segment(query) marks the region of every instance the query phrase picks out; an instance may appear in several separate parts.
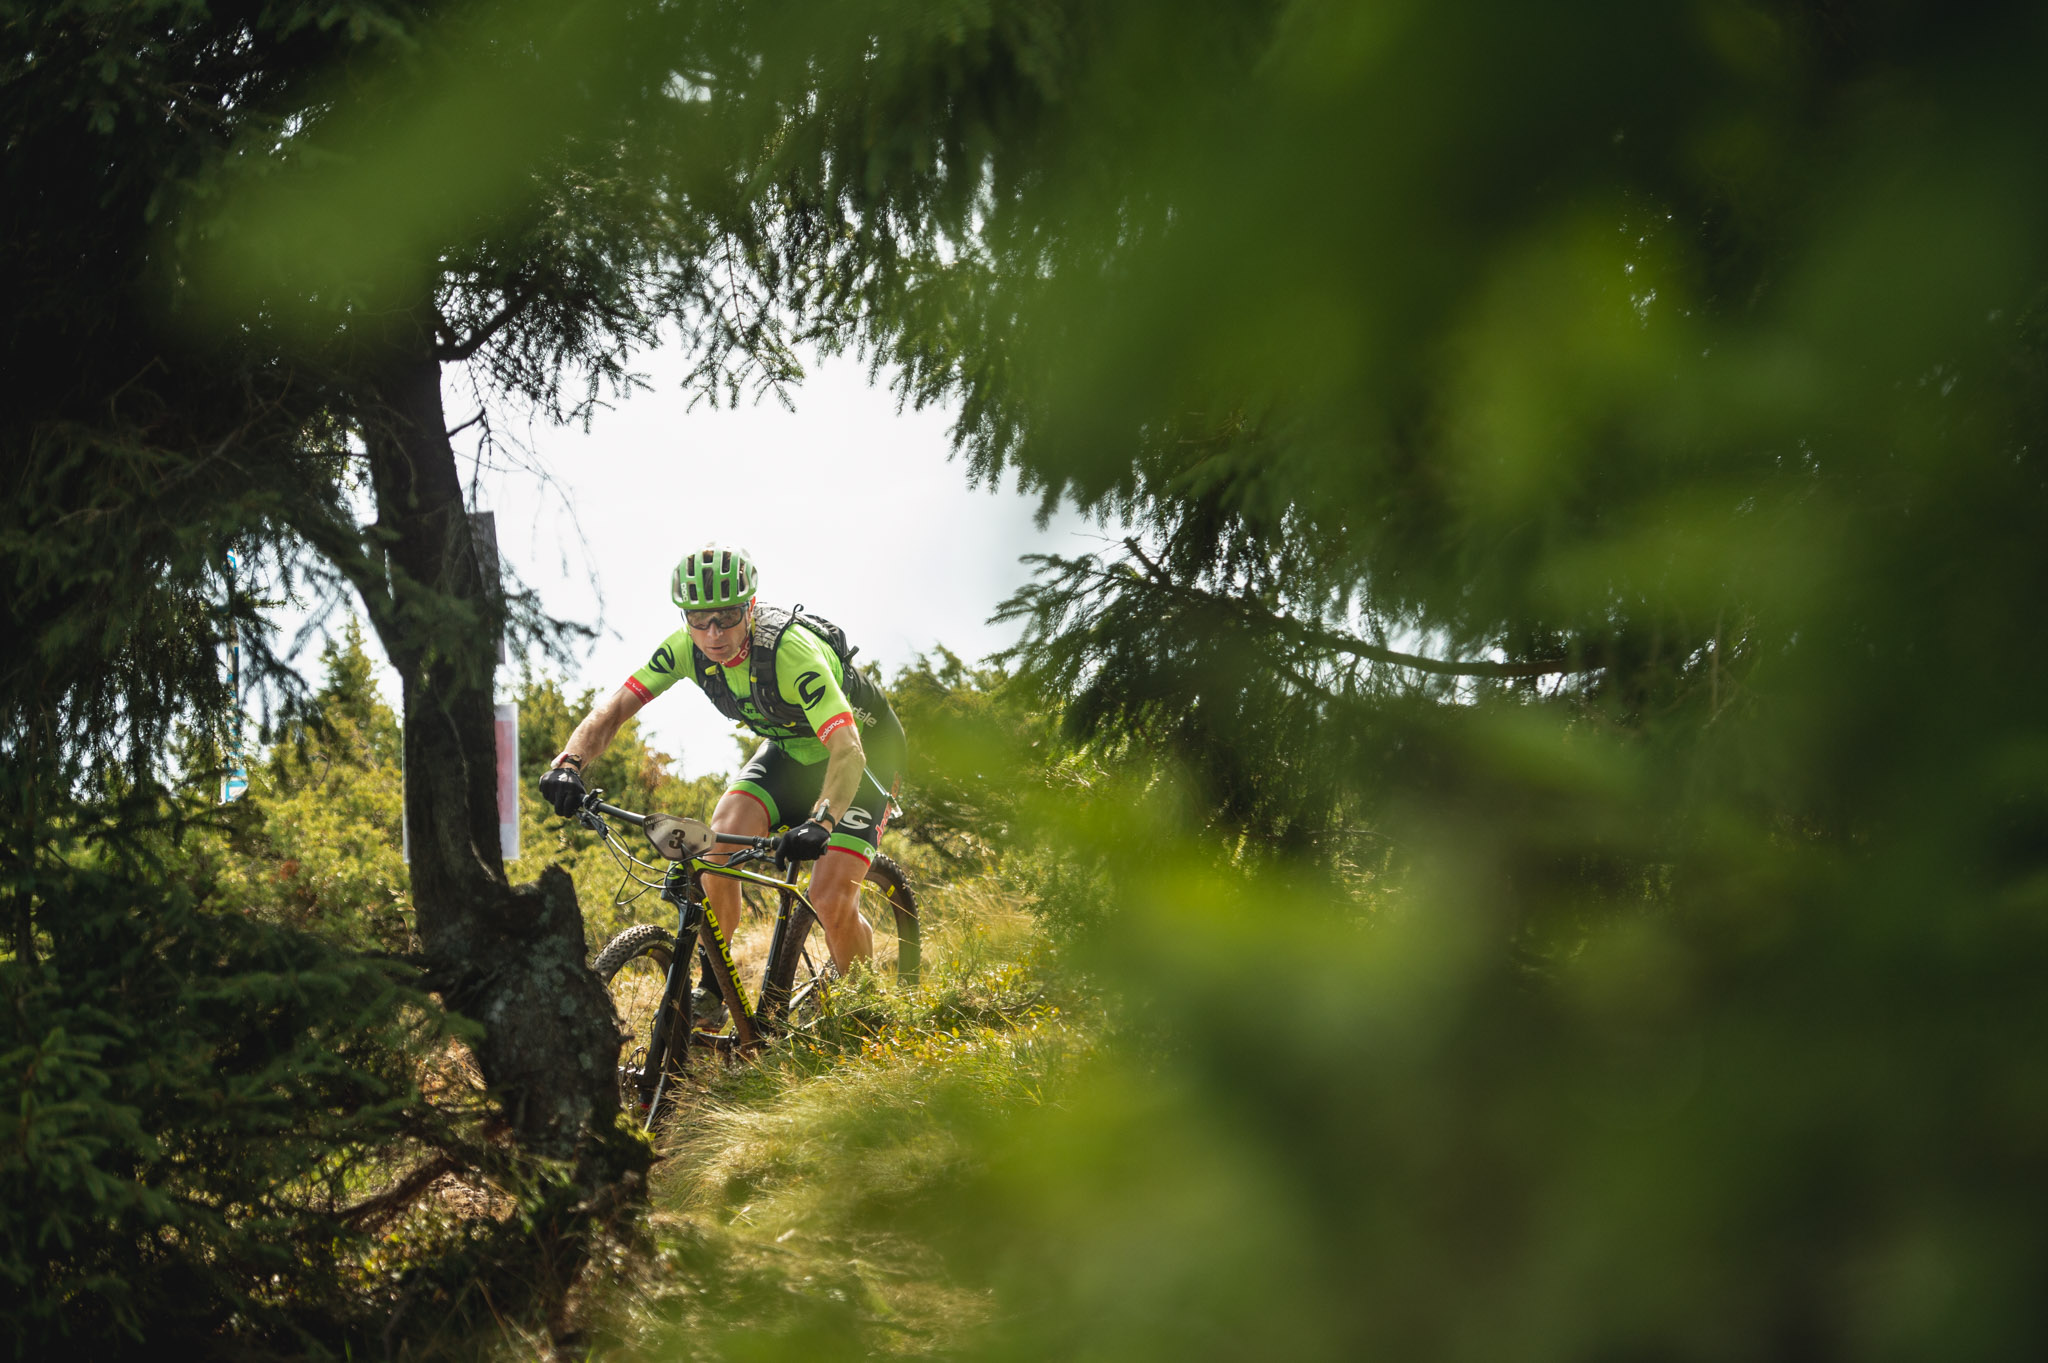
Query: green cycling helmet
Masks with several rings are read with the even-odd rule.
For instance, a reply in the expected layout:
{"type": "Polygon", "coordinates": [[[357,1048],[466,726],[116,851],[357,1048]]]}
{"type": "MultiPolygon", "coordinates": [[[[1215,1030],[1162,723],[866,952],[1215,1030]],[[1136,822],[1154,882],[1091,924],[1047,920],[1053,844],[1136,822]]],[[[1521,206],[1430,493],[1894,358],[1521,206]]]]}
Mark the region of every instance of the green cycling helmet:
{"type": "Polygon", "coordinates": [[[686,611],[724,608],[745,603],[754,596],[757,584],[757,570],[750,556],[744,549],[724,544],[712,544],[683,558],[676,567],[672,580],[672,600],[677,607],[686,611]]]}

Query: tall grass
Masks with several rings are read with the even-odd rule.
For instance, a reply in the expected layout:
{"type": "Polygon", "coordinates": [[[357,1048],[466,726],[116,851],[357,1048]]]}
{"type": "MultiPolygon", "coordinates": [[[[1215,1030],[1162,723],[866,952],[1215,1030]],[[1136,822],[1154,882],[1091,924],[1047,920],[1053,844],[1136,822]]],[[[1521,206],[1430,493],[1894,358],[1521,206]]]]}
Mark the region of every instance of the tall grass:
{"type": "Polygon", "coordinates": [[[1056,1100],[1064,1076],[1092,1042],[1077,1020],[1083,1008],[1050,968],[1042,932],[1023,893],[997,876],[920,887],[927,971],[919,988],[900,989],[861,975],[836,991],[829,1014],[815,1027],[778,1043],[762,1060],[720,1074],[688,1097],[675,1120],[659,1136],[647,1251],[620,1277],[594,1285],[583,1314],[601,1357],[723,1360],[801,1354],[813,1358],[929,1355],[957,1350],[990,1321],[990,1298],[981,1287],[952,1275],[932,1233],[963,1184],[975,1176],[974,1132],[985,1124],[1056,1100]]]}

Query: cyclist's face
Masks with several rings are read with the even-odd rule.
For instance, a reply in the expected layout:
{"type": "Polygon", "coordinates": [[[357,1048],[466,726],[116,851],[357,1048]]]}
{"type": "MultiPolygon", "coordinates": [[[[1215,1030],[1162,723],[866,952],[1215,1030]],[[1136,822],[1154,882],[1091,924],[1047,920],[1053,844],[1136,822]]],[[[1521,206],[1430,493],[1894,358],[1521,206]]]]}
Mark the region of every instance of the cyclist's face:
{"type": "Polygon", "coordinates": [[[748,636],[747,623],[752,607],[751,600],[747,605],[715,611],[687,611],[685,617],[693,638],[706,656],[721,664],[732,661],[742,649],[748,636]]]}

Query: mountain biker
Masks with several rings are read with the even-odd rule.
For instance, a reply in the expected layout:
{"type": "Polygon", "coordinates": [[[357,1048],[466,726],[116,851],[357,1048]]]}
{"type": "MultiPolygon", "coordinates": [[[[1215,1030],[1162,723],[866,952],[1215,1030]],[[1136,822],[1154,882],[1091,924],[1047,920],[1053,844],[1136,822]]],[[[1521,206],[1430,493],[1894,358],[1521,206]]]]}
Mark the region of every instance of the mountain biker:
{"type": "MultiPolygon", "coordinates": [[[[540,792],[559,815],[572,816],[586,794],[580,772],[600,757],[625,721],[687,674],[719,710],[764,739],[721,797],[710,821],[716,831],[762,838],[788,822],[777,864],[816,860],[809,892],[839,972],[872,955],[872,929],[859,910],[860,885],[875,851],[908,750],[901,725],[880,689],[850,661],[854,652],[837,626],[810,613],[756,605],[757,568],[745,550],[716,542],[685,556],[673,572],[670,595],[686,619],[623,685],[582,720],[540,781],[540,792]]],[[[705,877],[706,899],[728,941],[739,919],[740,886],[725,877],[705,877]]]]}

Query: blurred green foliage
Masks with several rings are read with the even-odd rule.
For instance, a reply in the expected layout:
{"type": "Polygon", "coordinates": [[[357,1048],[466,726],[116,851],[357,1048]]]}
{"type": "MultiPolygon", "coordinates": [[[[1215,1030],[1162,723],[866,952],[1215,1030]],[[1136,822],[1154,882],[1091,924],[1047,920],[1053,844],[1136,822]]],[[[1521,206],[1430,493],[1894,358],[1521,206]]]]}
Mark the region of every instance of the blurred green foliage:
{"type": "Polygon", "coordinates": [[[900,669],[888,686],[892,705],[908,733],[915,736],[916,756],[907,777],[903,817],[891,826],[934,857],[934,868],[955,876],[985,870],[1027,833],[1016,821],[1019,774],[1035,764],[1046,768],[1071,755],[1035,699],[1018,693],[1001,667],[969,664],[942,646],[900,669]]]}
{"type": "MultiPolygon", "coordinates": [[[[21,503],[133,524],[92,566],[51,526],[96,522],[9,512],[42,688],[85,700],[26,735],[77,734],[120,710],[88,686],[120,636],[177,641],[210,600],[191,530],[334,501],[333,469],[311,457],[271,482],[169,482],[206,515],[151,512],[148,447],[211,449],[269,348],[345,358],[351,327],[389,297],[430,291],[493,383],[559,414],[562,373],[614,379],[663,317],[682,317],[695,350],[789,378],[788,337],[862,349],[915,402],[956,402],[969,470],[1130,522],[1122,551],[1052,560],[1007,609],[1025,630],[1000,679],[941,656],[905,676],[933,856],[976,867],[1011,852],[1046,868],[1040,902],[1072,927],[1062,961],[1100,984],[1114,1036],[1044,1108],[948,1109],[949,1157],[918,1198],[862,1203],[864,1225],[933,1247],[933,1270],[997,1302],[995,1322],[947,1352],[998,1357],[2003,1358],[2041,1353],[2048,1078],[2043,1066],[2048,730],[2039,696],[2048,361],[2043,27],[2036,7],[1697,0],[1683,5],[976,3],[833,3],[549,11],[267,16],[251,32],[305,40],[200,151],[165,134],[48,174],[49,202],[169,215],[163,234],[77,239],[187,305],[194,332],[255,347],[157,412],[124,397],[118,441],[72,440],[109,475],[90,484],[49,456],[21,503]],[[121,610],[97,631],[63,604],[80,582],[121,610]],[[122,594],[160,563],[179,567],[163,592],[122,594]],[[157,158],[176,182],[100,172],[157,158]]],[[[90,337],[56,248],[9,216],[9,252],[64,345],[11,341],[20,379],[44,442],[153,361],[90,337]],[[45,356],[90,356],[65,387],[45,356]]],[[[210,47],[136,41],[99,10],[9,57],[24,89],[44,51],[109,60],[111,94],[9,104],[47,171],[53,119],[160,130],[149,81],[122,82],[116,53],[212,60],[210,47]]],[[[141,736],[206,686],[143,654],[120,676],[141,736]]],[[[650,803],[693,801],[629,742],[608,781],[650,803]]],[[[578,707],[529,685],[534,762],[578,707]]],[[[293,408],[290,438],[332,456],[335,432],[293,408]]],[[[812,1357],[846,1335],[786,1340],[812,1357]]]]}
{"type": "Polygon", "coordinates": [[[782,131],[764,159],[793,200],[850,226],[824,252],[854,337],[902,367],[909,397],[959,400],[971,466],[1133,521],[1125,552],[1055,561],[1016,602],[1019,680],[1112,777],[1044,801],[1038,836],[1109,891],[1076,953],[1137,1026],[1044,1120],[984,1133],[988,1177],[922,1228],[1006,1305],[990,1357],[1995,1357],[2039,1351],[2043,1242],[2024,1211],[2044,1189],[2040,894],[2047,802],[2040,675],[2044,230],[2040,19],[2027,6],[1589,5],[1008,7],[785,24],[731,100],[782,131]]]}
{"type": "Polygon", "coordinates": [[[1124,779],[1047,809],[1071,859],[1105,869],[1111,905],[1080,953],[1140,1027],[1044,1119],[987,1134],[990,1176],[932,1227],[1007,1305],[990,1357],[1996,1357],[2039,1350],[2043,1241],[2024,1210],[2043,1190],[2043,1010],[2024,982],[2043,968],[2040,652],[2043,227],[2039,18],[2025,8],[1588,6],[1291,7],[1189,17],[1124,6],[1070,72],[1059,153],[992,187],[983,258],[952,270],[954,326],[886,312],[876,330],[965,400],[976,466],[1130,516],[1142,530],[1124,554],[1056,562],[1018,600],[1020,673],[1124,779]],[[1342,864],[1361,826],[1390,848],[1389,876],[1359,885],[1342,864]]]}

